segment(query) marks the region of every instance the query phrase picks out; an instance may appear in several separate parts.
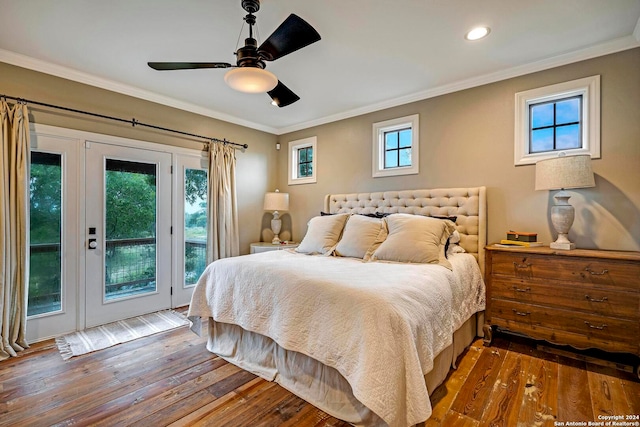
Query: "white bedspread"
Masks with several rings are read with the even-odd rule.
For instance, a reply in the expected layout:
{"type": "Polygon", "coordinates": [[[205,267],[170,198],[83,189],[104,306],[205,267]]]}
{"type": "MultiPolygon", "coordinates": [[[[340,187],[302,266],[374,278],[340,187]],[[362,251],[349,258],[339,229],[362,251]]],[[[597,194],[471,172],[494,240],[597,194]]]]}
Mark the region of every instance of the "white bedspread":
{"type": "Polygon", "coordinates": [[[409,426],[423,421],[431,415],[431,407],[423,376],[432,369],[434,357],[452,342],[452,333],[473,314],[484,309],[485,299],[484,285],[476,260],[469,254],[457,254],[451,257],[453,272],[441,266],[371,262],[347,258],[303,255],[287,251],[274,251],[257,254],[223,259],[209,265],[195,288],[188,314],[189,318],[212,317],[215,321],[239,325],[243,328],[269,337],[286,349],[302,353],[338,370],[352,386],[354,396],[391,426],[409,426]]]}

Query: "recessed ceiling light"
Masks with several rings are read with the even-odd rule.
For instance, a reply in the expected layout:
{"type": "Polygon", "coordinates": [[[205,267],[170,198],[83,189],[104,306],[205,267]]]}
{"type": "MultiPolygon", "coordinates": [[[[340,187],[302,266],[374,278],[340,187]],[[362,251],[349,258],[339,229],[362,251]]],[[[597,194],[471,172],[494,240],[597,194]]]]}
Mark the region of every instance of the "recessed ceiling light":
{"type": "Polygon", "coordinates": [[[480,39],[486,37],[490,32],[490,28],[488,27],[476,27],[471,30],[465,35],[465,39],[472,41],[480,39]]]}

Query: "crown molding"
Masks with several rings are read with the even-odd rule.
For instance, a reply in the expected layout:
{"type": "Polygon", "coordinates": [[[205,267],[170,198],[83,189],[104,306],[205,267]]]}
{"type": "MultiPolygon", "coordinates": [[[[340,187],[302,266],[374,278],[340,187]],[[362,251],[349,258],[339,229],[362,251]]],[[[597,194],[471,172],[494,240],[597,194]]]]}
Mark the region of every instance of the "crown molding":
{"type": "Polygon", "coordinates": [[[70,68],[44,61],[6,50],[0,49],[0,62],[36,71],[88,85],[171,107],[246,127],[274,134],[278,129],[252,122],[217,111],[186,102],[111,80],[89,74],[70,68]]]}

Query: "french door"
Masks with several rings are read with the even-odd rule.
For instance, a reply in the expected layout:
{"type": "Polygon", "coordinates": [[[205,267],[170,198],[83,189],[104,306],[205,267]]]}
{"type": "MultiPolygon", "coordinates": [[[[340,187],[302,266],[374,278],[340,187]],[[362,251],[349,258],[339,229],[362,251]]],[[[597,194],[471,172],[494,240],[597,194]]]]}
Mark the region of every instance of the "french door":
{"type": "Polygon", "coordinates": [[[37,124],[31,134],[30,191],[30,275],[28,297],[27,340],[32,342],[97,325],[159,310],[188,304],[195,284],[206,265],[207,215],[207,161],[201,152],[37,124]]]}
{"type": "Polygon", "coordinates": [[[171,173],[172,157],[170,153],[85,141],[85,244],[86,328],[171,307],[172,250],[171,237],[171,173]]]}

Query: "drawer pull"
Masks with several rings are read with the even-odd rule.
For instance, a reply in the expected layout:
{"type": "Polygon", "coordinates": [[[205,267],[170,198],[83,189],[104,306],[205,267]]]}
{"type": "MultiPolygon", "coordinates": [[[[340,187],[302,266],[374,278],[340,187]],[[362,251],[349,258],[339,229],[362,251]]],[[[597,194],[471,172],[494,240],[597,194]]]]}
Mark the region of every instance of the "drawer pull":
{"type": "Polygon", "coordinates": [[[603,324],[600,326],[593,325],[589,322],[588,321],[584,321],[584,322],[589,328],[593,329],[602,330],[606,328],[608,326],[605,324],[603,324]]]}
{"type": "Polygon", "coordinates": [[[532,264],[530,263],[520,264],[516,262],[513,262],[515,268],[520,269],[528,269],[532,264]]]}
{"type": "Polygon", "coordinates": [[[604,275],[608,273],[608,270],[606,269],[604,269],[599,273],[592,270],[588,267],[584,269],[592,275],[604,275]]]}
{"type": "Polygon", "coordinates": [[[531,288],[529,287],[522,289],[524,288],[519,288],[515,285],[512,287],[514,291],[519,292],[530,292],[531,288]]]}
{"type": "Polygon", "coordinates": [[[515,310],[517,309],[512,309],[512,310],[516,315],[521,316],[527,316],[531,314],[530,312],[522,312],[515,310]]]}
{"type": "Polygon", "coordinates": [[[585,295],[585,298],[591,302],[599,302],[597,303],[603,302],[605,302],[609,299],[606,296],[601,299],[595,299],[590,297],[589,295],[585,295]]]}

